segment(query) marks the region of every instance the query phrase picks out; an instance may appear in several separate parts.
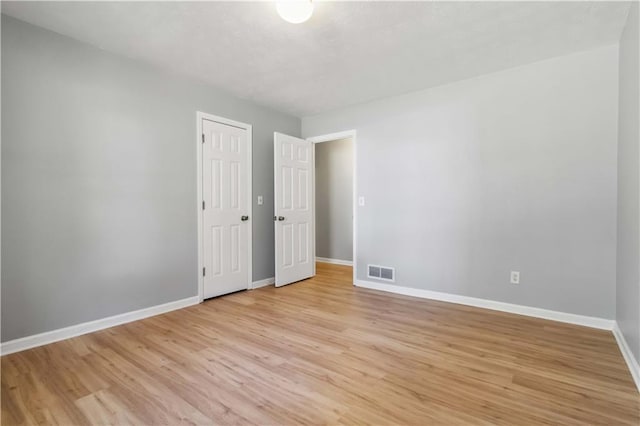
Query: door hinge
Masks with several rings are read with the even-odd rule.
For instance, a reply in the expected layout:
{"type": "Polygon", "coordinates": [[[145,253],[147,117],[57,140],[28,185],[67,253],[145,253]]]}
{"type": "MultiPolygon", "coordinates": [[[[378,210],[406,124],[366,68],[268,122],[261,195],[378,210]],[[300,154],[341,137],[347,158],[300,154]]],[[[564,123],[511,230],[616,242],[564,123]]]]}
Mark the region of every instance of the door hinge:
{"type": "Polygon", "coordinates": [[[203,267],[203,277],[206,276],[206,268],[203,267]]]}
{"type": "Polygon", "coordinates": [[[205,210],[205,202],[203,199],[202,204],[202,209],[205,210]]]}
{"type": "Polygon", "coordinates": [[[205,135],[203,132],[202,137],[202,143],[206,142],[205,141],[205,135]]]}

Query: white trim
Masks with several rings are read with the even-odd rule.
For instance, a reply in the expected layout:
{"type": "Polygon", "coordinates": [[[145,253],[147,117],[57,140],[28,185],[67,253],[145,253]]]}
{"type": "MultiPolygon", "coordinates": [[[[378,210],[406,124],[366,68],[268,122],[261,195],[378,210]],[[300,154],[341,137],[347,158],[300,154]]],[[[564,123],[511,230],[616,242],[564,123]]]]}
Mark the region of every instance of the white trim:
{"type": "Polygon", "coordinates": [[[322,257],[316,257],[316,262],[334,264],[338,265],[351,266],[353,265],[353,262],[348,260],[335,259],[322,257]]]}
{"type": "MultiPolygon", "coordinates": [[[[357,163],[357,131],[355,129],[333,133],[306,138],[306,139],[314,144],[348,138],[352,138],[353,150],[353,198],[352,202],[353,230],[352,240],[353,248],[352,260],[353,272],[353,281],[355,286],[357,278],[357,217],[358,207],[357,200],[359,196],[358,192],[357,163]]],[[[315,189],[315,161],[313,165],[314,175],[314,191],[315,189]]],[[[314,207],[314,218],[315,216],[315,205],[314,207]]],[[[314,227],[314,234],[315,232],[315,225],[314,227]]]]}
{"type": "Polygon", "coordinates": [[[622,332],[619,327],[618,323],[616,321],[613,329],[613,333],[625,361],[630,371],[632,377],[634,381],[639,392],[640,392],[640,365],[634,356],[626,341],[622,332]]]}
{"type": "Polygon", "coordinates": [[[0,354],[5,355],[63,340],[123,324],[161,314],[198,304],[199,300],[198,296],[194,296],[188,298],[112,316],[67,327],[38,334],[9,341],[0,344],[0,354]]]}
{"type": "Polygon", "coordinates": [[[355,285],[360,287],[416,297],[448,302],[511,313],[561,322],[579,325],[606,330],[613,330],[615,321],[613,320],[567,313],[539,308],[471,297],[452,294],[388,284],[362,280],[356,280],[355,285]]]}
{"type": "Polygon", "coordinates": [[[275,277],[270,277],[272,278],[262,279],[264,280],[253,281],[251,289],[255,289],[275,284],[275,277]]]}
{"type": "Polygon", "coordinates": [[[338,132],[317,136],[309,137],[305,139],[313,143],[317,143],[328,142],[342,139],[351,138],[356,138],[356,130],[349,130],[345,131],[338,132]]]}
{"type": "MultiPolygon", "coordinates": [[[[311,142],[311,159],[312,185],[311,191],[312,193],[311,201],[312,207],[312,249],[311,258],[315,259],[317,254],[316,249],[317,244],[316,225],[316,166],[315,168],[316,160],[315,143],[311,142]]],[[[313,276],[316,276],[316,262],[313,262],[313,276]]]]}
{"type": "Polygon", "coordinates": [[[202,160],[203,153],[202,140],[203,129],[202,122],[204,113],[198,112],[196,114],[196,123],[197,127],[196,138],[197,149],[196,164],[197,173],[196,175],[197,201],[196,205],[197,213],[197,261],[198,299],[200,303],[203,301],[204,286],[203,267],[204,263],[203,236],[203,216],[201,207],[203,200],[202,194],[203,190],[202,175],[203,177],[202,160]]]}
{"type": "Polygon", "coordinates": [[[198,281],[198,294],[199,302],[203,302],[204,288],[204,278],[202,272],[204,266],[203,227],[203,211],[201,207],[203,200],[202,176],[203,172],[202,167],[202,133],[203,135],[202,122],[204,119],[240,128],[247,131],[247,147],[248,165],[247,169],[248,179],[247,203],[248,215],[250,219],[250,225],[247,232],[248,244],[248,270],[247,289],[252,288],[252,231],[254,219],[253,214],[252,155],[252,125],[213,115],[198,111],[196,114],[197,118],[197,136],[196,140],[197,146],[197,184],[196,182],[198,200],[196,205],[197,213],[198,247],[198,267],[197,271],[198,281]]]}

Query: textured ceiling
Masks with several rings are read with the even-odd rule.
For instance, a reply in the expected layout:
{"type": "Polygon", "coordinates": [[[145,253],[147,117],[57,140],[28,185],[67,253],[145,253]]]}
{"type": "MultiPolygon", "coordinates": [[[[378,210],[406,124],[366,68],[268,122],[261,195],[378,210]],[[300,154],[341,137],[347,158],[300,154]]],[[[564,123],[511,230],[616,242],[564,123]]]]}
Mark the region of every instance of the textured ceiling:
{"type": "Polygon", "coordinates": [[[116,53],[148,62],[162,68],[204,81],[240,97],[299,116],[307,116],[357,103],[425,88],[580,50],[618,42],[629,7],[629,3],[609,2],[317,2],[315,12],[310,21],[295,26],[278,18],[273,2],[2,2],[3,13],[116,53]]]}

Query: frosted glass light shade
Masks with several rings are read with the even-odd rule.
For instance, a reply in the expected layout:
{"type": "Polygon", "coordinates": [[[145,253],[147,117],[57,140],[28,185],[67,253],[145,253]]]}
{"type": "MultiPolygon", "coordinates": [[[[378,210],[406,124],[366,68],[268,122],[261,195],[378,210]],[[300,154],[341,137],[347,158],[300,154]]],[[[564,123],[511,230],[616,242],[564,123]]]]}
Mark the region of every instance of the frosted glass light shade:
{"type": "Polygon", "coordinates": [[[299,0],[295,1],[292,0],[288,1],[276,2],[276,8],[278,13],[285,21],[296,24],[307,21],[312,15],[314,7],[310,0],[299,0]]]}

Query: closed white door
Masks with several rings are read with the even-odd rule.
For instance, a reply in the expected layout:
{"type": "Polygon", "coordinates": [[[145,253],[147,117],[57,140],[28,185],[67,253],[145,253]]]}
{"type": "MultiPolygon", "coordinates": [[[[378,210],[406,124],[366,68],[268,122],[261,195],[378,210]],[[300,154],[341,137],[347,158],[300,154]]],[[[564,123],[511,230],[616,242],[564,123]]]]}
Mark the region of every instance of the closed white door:
{"type": "Polygon", "coordinates": [[[205,119],[202,120],[203,195],[203,267],[203,297],[204,299],[249,288],[249,183],[250,151],[248,130],[205,119]]]}
{"type": "Polygon", "coordinates": [[[314,203],[313,188],[313,147],[311,142],[275,132],[274,140],[275,185],[274,189],[275,201],[275,285],[280,286],[305,279],[315,275],[315,228],[313,222],[313,207],[314,203]]]}

